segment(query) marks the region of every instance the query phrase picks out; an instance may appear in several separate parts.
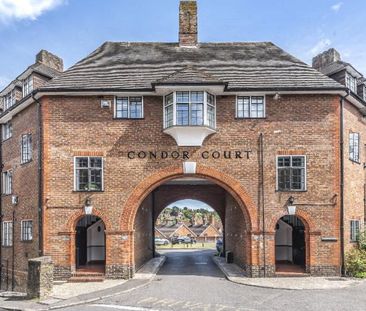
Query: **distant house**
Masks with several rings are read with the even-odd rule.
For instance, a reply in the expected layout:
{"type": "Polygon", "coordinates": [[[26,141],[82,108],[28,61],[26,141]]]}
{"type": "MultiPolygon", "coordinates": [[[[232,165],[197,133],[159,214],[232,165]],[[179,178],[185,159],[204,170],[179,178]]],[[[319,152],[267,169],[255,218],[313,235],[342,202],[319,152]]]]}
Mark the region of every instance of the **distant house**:
{"type": "Polygon", "coordinates": [[[170,240],[175,237],[181,237],[186,236],[191,237],[197,240],[197,242],[215,242],[218,238],[222,237],[221,230],[210,224],[205,225],[201,225],[189,226],[184,223],[179,223],[174,225],[161,225],[155,227],[155,237],[164,238],[170,240]]]}

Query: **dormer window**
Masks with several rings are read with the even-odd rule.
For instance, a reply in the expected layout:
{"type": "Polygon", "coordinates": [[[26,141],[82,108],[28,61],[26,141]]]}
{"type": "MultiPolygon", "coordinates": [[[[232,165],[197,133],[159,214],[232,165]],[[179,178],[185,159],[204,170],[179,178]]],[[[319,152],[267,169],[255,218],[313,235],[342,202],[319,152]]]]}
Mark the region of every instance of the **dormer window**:
{"type": "Polygon", "coordinates": [[[363,90],[363,99],[366,103],[366,85],[364,85],[363,90]]]}
{"type": "Polygon", "coordinates": [[[5,95],[3,100],[4,104],[4,111],[8,109],[16,103],[16,99],[15,90],[13,90],[6,95],[5,95]]]}
{"type": "Polygon", "coordinates": [[[216,132],[215,130],[216,124],[216,107],[215,96],[205,91],[175,91],[164,97],[164,132],[172,136],[176,141],[179,146],[201,146],[206,137],[216,132]]]}
{"type": "Polygon", "coordinates": [[[357,79],[351,75],[347,72],[346,75],[346,87],[350,89],[353,93],[357,93],[357,79]]]}
{"type": "Polygon", "coordinates": [[[24,80],[23,83],[23,97],[25,97],[33,91],[33,78],[34,77],[30,76],[24,80]]]}

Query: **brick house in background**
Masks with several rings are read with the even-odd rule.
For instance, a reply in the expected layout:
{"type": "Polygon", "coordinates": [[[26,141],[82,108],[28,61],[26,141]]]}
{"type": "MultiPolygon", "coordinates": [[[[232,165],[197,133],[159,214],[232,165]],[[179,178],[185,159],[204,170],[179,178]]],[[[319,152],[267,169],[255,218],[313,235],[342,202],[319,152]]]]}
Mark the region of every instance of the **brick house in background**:
{"type": "Polygon", "coordinates": [[[365,156],[365,80],[355,68],[341,61],[338,52],[331,50],[315,58],[313,68],[293,57],[272,43],[199,43],[197,33],[197,1],[181,1],[179,43],[135,43],[107,42],[75,65],[62,73],[62,60],[44,50],[36,57],[38,61],[1,92],[3,110],[0,116],[2,127],[1,160],[2,164],[1,237],[2,287],[7,274],[15,288],[24,289],[27,276],[27,260],[40,255],[52,256],[55,279],[66,280],[92,265],[99,265],[107,278],[129,278],[145,262],[153,256],[154,225],[156,218],[165,207],[179,199],[199,199],[216,210],[223,222],[225,250],[233,252],[235,262],[243,268],[248,276],[274,276],[281,264],[300,265],[309,275],[340,275],[346,250],[352,247],[364,222],[365,156]]]}

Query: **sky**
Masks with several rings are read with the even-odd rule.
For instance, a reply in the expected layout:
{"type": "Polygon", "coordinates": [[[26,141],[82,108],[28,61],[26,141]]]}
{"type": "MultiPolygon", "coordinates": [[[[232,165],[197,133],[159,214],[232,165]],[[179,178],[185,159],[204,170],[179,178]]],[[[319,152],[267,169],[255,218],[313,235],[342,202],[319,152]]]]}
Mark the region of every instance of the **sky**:
{"type": "Polygon", "coordinates": [[[201,201],[195,200],[188,199],[184,200],[180,200],[173,203],[167,206],[167,208],[171,208],[175,206],[182,208],[186,207],[190,209],[196,210],[197,209],[205,209],[210,211],[214,211],[213,210],[210,206],[205,203],[201,201]]]}
{"type": "MultiPolygon", "coordinates": [[[[4,87],[34,61],[36,53],[43,48],[63,58],[66,68],[88,55],[105,41],[149,41],[176,42],[178,38],[178,12],[179,0],[0,0],[0,89],[4,87]]],[[[365,28],[366,0],[213,0],[198,0],[199,10],[199,38],[200,42],[249,41],[271,41],[298,58],[310,64],[312,57],[326,49],[333,47],[340,51],[343,59],[351,63],[360,71],[366,74],[366,51],[365,28]]]]}

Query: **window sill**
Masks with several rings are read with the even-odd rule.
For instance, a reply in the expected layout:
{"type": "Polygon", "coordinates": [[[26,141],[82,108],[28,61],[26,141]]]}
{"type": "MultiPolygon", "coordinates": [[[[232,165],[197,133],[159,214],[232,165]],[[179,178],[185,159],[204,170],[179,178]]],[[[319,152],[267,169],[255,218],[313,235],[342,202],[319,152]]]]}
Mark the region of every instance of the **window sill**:
{"type": "Polygon", "coordinates": [[[287,193],[292,193],[296,192],[294,193],[298,192],[297,193],[305,192],[309,191],[306,189],[304,190],[275,190],[275,192],[284,193],[289,192],[287,193]]]}
{"type": "Polygon", "coordinates": [[[74,190],[71,192],[76,193],[102,193],[105,191],[103,190],[74,190]]]}
{"type": "Polygon", "coordinates": [[[350,158],[349,159],[352,163],[359,164],[360,166],[361,162],[359,161],[354,160],[350,158]]]}
{"type": "Polygon", "coordinates": [[[266,117],[257,117],[259,118],[251,117],[235,117],[235,120],[264,120],[268,118],[266,117]]]}
{"type": "Polygon", "coordinates": [[[145,118],[144,117],[140,118],[120,118],[114,117],[113,120],[145,120],[145,118]]]}
{"type": "Polygon", "coordinates": [[[30,160],[25,162],[21,162],[20,165],[23,166],[24,166],[34,161],[33,160],[33,159],[30,160]]]}
{"type": "Polygon", "coordinates": [[[10,140],[12,137],[13,136],[11,136],[7,138],[2,140],[3,143],[10,140]]]}
{"type": "Polygon", "coordinates": [[[5,193],[1,194],[2,197],[6,197],[14,195],[12,193],[8,194],[3,194],[5,193]]]}

